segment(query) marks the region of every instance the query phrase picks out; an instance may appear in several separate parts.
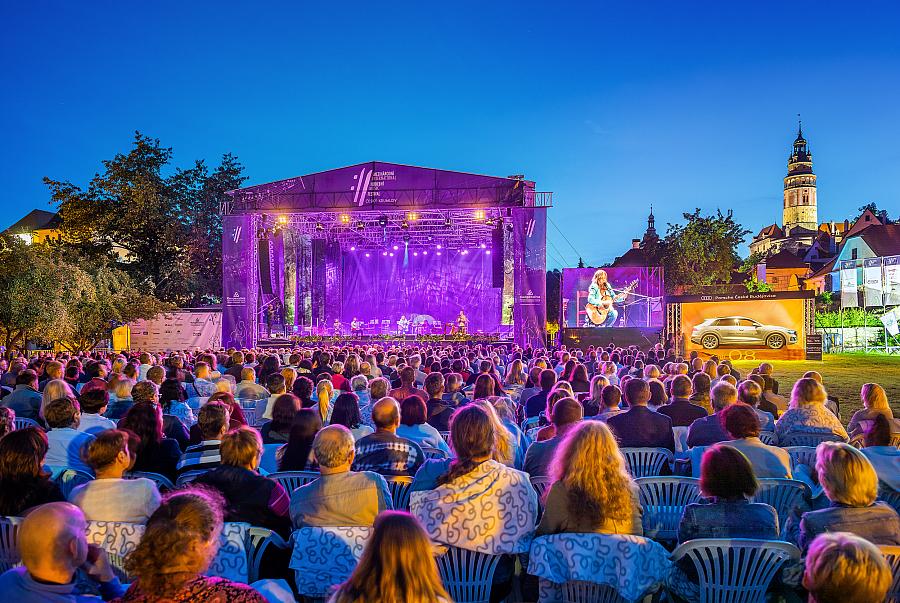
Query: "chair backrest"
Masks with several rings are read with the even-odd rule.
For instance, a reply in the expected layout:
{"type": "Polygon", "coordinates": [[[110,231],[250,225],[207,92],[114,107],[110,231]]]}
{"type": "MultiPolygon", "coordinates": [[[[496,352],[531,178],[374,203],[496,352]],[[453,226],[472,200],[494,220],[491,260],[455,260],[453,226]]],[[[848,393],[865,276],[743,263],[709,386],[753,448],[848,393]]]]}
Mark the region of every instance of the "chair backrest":
{"type": "Polygon", "coordinates": [[[625,459],[628,470],[634,478],[656,476],[663,475],[662,469],[667,466],[670,470],[674,462],[674,454],[670,450],[663,448],[622,448],[621,451],[625,459]]]}
{"type": "Polygon", "coordinates": [[[800,559],[800,549],[788,542],[744,539],[698,539],[683,543],[672,554],[672,558],[676,563],[686,557],[695,566],[699,579],[700,603],[726,602],[731,603],[765,603],[766,592],[775,575],[786,561],[800,559]]]}
{"type": "Polygon", "coordinates": [[[900,546],[879,546],[880,549],[892,572],[892,583],[885,597],[885,603],[900,603],[900,546]]]}
{"type": "Polygon", "coordinates": [[[302,527],[292,533],[293,548],[289,567],[295,571],[295,579],[298,593],[306,597],[327,598],[334,587],[347,580],[355,567],[372,532],[371,527],[302,527]]]}
{"type": "Polygon", "coordinates": [[[256,426],[256,415],[255,404],[245,406],[244,403],[248,401],[242,401],[241,402],[242,411],[248,426],[256,426]]]}
{"type": "Polygon", "coordinates": [[[160,491],[170,491],[175,489],[175,486],[169,478],[163,475],[154,472],[130,471],[123,474],[123,479],[130,479],[145,478],[154,481],[160,491]]]}
{"type": "Polygon", "coordinates": [[[832,433],[812,432],[803,432],[797,431],[785,435],[781,441],[781,446],[786,447],[803,446],[816,447],[819,443],[833,441],[846,441],[846,439],[838,435],[832,433]]]}
{"type": "Polygon", "coordinates": [[[414,478],[407,476],[384,476],[391,494],[394,510],[400,510],[409,512],[410,506],[410,487],[414,478]]]}
{"type": "Polygon", "coordinates": [[[296,489],[313,481],[321,476],[319,472],[305,471],[287,471],[283,472],[273,472],[267,476],[282,485],[289,495],[296,489]]]}
{"type": "Polygon", "coordinates": [[[623,598],[614,587],[581,580],[571,580],[561,584],[561,603],[630,603],[627,599],[623,598]]]}
{"type": "Polygon", "coordinates": [[[14,430],[22,429],[30,427],[35,427],[43,429],[38,422],[28,418],[24,417],[16,417],[14,420],[14,430]]]}
{"type": "Polygon", "coordinates": [[[456,547],[448,546],[446,552],[436,558],[441,579],[451,599],[456,603],[489,603],[492,582],[496,568],[501,556],[472,551],[456,547]]]}
{"type": "Polygon", "coordinates": [[[685,507],[689,504],[698,502],[701,497],[698,479],[685,477],[644,477],[636,479],[639,490],[640,503],[643,509],[643,528],[645,536],[660,541],[677,541],[677,531],[685,507]]]}
{"type": "Polygon", "coordinates": [[[421,446],[422,450],[425,455],[426,459],[434,459],[443,460],[449,458],[449,455],[443,450],[436,448],[421,446]]]}
{"type": "Polygon", "coordinates": [[[878,500],[884,502],[893,508],[900,514],[900,492],[895,491],[888,486],[884,482],[879,482],[878,495],[878,500]]]}
{"type": "Polygon", "coordinates": [[[198,477],[203,474],[207,472],[207,470],[190,470],[192,471],[187,471],[178,476],[175,485],[177,487],[181,487],[191,483],[198,477]]]}
{"type": "Polygon", "coordinates": [[[805,465],[815,473],[816,449],[814,446],[792,446],[790,447],[784,447],[790,457],[792,474],[794,474],[796,466],[801,464],[805,465]]]}
{"type": "Polygon", "coordinates": [[[763,478],[758,480],[759,487],[754,497],[753,502],[768,504],[776,510],[779,522],[779,527],[783,531],[793,510],[802,505],[811,497],[810,487],[804,482],[792,479],[763,478]]]}
{"type": "Polygon", "coordinates": [[[64,497],[68,499],[70,494],[74,488],[93,480],[93,476],[76,469],[65,469],[53,478],[58,485],[64,497]]]}
{"type": "Polygon", "coordinates": [[[125,557],[137,547],[145,530],[145,526],[141,524],[111,521],[88,521],[86,532],[87,542],[100,547],[106,551],[114,571],[119,579],[127,582],[131,581],[125,570],[124,563],[125,557]]]}
{"type": "Polygon", "coordinates": [[[21,558],[18,548],[18,530],[22,521],[22,517],[0,517],[0,573],[21,565],[21,558]]]}
{"type": "Polygon", "coordinates": [[[546,492],[554,482],[554,478],[547,476],[535,476],[530,478],[531,483],[537,492],[539,501],[542,501],[546,492]]]}
{"type": "Polygon", "coordinates": [[[264,444],[264,448],[260,463],[260,468],[270,474],[278,472],[277,451],[283,444],[275,443],[273,444],[264,444]]]}
{"type": "Polygon", "coordinates": [[[771,431],[761,431],[759,437],[762,442],[767,445],[774,446],[778,446],[778,439],[775,433],[771,431]]]}
{"type": "Polygon", "coordinates": [[[675,451],[679,453],[689,449],[687,443],[689,428],[688,426],[672,426],[675,443],[675,451]]]}

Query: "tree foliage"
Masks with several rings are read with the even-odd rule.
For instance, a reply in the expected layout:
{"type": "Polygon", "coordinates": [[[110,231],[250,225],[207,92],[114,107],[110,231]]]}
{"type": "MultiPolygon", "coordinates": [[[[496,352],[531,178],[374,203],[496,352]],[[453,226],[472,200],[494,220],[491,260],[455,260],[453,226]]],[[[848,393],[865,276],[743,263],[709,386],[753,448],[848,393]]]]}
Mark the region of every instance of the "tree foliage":
{"type": "Polygon", "coordinates": [[[871,202],[858,209],[859,213],[856,219],[858,220],[867,210],[872,212],[884,225],[892,222],[886,210],[878,208],[877,204],[875,202],[871,202]]]}
{"type": "Polygon", "coordinates": [[[45,179],[60,215],[63,244],[89,260],[102,261],[118,257],[121,267],[141,290],[162,300],[180,305],[197,305],[221,299],[221,219],[218,208],[227,190],[238,188],[245,179],[242,166],[234,156],[226,154],[219,165],[211,171],[203,161],[196,161],[190,169],[169,169],[173,154],[172,149],[161,146],[159,141],[136,132],[131,150],[103,162],[103,171],[95,175],[85,190],[70,182],[45,179]]]}

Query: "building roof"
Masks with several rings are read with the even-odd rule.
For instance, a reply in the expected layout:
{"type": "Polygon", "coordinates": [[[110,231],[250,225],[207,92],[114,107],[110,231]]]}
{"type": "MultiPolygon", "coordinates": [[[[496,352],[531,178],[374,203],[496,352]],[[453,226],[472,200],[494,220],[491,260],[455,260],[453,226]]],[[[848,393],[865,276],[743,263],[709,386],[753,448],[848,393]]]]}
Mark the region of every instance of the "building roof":
{"type": "Polygon", "coordinates": [[[764,260],[767,269],[782,269],[807,268],[810,266],[799,257],[787,250],[782,250],[777,253],[770,256],[764,260]]]}
{"type": "Polygon", "coordinates": [[[855,235],[872,226],[878,226],[882,225],[881,220],[871,210],[867,210],[863,212],[846,233],[845,236],[849,237],[855,235]]]}
{"type": "Polygon", "coordinates": [[[38,209],[34,209],[22,218],[7,228],[5,232],[14,234],[23,233],[30,233],[36,230],[47,229],[51,229],[59,227],[61,221],[57,213],[47,211],[38,209]]]}
{"type": "Polygon", "coordinates": [[[611,267],[640,267],[649,266],[647,256],[644,250],[640,248],[632,248],[621,256],[617,257],[611,265],[611,267]]]}
{"type": "Polygon", "coordinates": [[[755,238],[757,239],[762,238],[766,238],[771,237],[780,238],[784,236],[783,230],[776,224],[772,224],[761,229],[755,238]]]}
{"type": "Polygon", "coordinates": [[[869,247],[877,256],[882,257],[900,254],[900,224],[888,224],[884,225],[875,225],[867,227],[857,235],[862,238],[869,247]]]}

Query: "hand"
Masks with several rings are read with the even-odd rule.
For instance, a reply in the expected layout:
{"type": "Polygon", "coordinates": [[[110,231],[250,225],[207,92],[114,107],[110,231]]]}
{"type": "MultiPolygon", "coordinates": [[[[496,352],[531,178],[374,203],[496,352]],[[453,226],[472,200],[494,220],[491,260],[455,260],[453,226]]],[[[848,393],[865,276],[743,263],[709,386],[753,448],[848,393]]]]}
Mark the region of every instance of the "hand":
{"type": "Polygon", "coordinates": [[[89,543],[87,559],[82,567],[91,577],[103,583],[110,582],[116,577],[107,553],[104,549],[89,543]]]}

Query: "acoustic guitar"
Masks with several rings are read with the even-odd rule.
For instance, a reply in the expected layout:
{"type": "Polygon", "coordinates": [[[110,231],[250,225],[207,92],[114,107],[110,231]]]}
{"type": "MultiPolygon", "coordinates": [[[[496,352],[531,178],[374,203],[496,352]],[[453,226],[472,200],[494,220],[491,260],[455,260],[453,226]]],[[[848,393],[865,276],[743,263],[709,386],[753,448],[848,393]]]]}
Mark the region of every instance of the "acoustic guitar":
{"type": "Polygon", "coordinates": [[[586,304],[585,309],[589,320],[593,325],[598,326],[604,322],[614,302],[620,302],[637,287],[639,281],[636,279],[630,283],[615,296],[611,296],[605,293],[601,298],[600,304],[586,304]]]}

